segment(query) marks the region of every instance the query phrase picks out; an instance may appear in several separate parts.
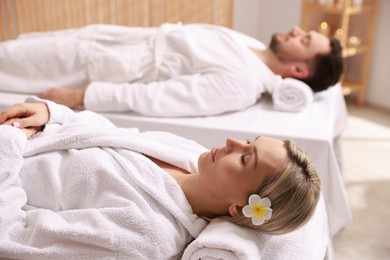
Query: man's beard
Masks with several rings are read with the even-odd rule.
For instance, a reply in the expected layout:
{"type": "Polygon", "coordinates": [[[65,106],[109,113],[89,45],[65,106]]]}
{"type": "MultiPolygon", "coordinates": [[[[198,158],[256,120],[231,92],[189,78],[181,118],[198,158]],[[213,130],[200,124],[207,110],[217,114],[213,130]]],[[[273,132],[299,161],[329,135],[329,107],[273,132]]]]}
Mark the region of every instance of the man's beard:
{"type": "Polygon", "coordinates": [[[279,42],[277,38],[277,36],[275,33],[271,38],[271,40],[269,46],[270,50],[276,54],[278,53],[279,42]]]}
{"type": "Polygon", "coordinates": [[[278,37],[278,34],[274,34],[271,38],[271,40],[269,44],[269,48],[273,53],[278,60],[282,62],[296,61],[295,60],[291,55],[287,55],[282,45],[283,44],[282,40],[278,37]]]}

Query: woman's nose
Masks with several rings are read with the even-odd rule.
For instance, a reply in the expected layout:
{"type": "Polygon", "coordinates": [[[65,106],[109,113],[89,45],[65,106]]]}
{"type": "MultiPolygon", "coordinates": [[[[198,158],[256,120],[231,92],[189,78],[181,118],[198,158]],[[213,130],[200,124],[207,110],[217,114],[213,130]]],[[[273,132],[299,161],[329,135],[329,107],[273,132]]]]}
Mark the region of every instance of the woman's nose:
{"type": "Polygon", "coordinates": [[[227,138],[226,140],[226,144],[225,149],[226,153],[230,153],[236,149],[240,148],[244,145],[241,142],[233,138],[227,138]]]}

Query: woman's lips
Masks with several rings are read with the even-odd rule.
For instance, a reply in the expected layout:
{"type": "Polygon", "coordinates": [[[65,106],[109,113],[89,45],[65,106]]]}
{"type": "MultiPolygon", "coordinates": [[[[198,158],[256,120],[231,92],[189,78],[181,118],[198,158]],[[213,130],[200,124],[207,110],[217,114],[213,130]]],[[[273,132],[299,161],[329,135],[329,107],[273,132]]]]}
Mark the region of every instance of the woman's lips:
{"type": "Polygon", "coordinates": [[[213,162],[215,162],[216,155],[218,148],[215,147],[211,149],[211,154],[213,162]]]}

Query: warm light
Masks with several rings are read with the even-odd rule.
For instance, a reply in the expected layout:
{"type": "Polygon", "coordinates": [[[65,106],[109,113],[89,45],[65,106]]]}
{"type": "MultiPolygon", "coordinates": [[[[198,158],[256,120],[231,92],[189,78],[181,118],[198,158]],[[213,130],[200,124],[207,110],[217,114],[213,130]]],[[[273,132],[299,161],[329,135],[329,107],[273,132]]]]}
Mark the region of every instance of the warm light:
{"type": "Polygon", "coordinates": [[[340,28],[336,30],[336,34],[337,36],[341,36],[343,34],[343,30],[344,29],[340,28]]]}
{"type": "Polygon", "coordinates": [[[361,39],[359,37],[355,36],[350,36],[352,37],[349,37],[348,41],[348,45],[353,46],[351,47],[356,47],[360,45],[361,43],[361,39]]]}
{"type": "Polygon", "coordinates": [[[334,36],[334,37],[340,40],[342,35],[343,35],[343,29],[341,28],[339,28],[335,31],[334,36]]]}
{"type": "Polygon", "coordinates": [[[322,34],[323,34],[327,36],[329,35],[329,31],[330,29],[327,22],[321,22],[320,27],[319,25],[318,31],[322,34]]]}

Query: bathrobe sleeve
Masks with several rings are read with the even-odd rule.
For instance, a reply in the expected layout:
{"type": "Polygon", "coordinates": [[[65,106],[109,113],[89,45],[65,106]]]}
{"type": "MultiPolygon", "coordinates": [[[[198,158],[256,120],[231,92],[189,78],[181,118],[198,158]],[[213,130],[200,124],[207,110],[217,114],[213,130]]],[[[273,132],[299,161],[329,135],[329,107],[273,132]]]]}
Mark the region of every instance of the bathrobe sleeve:
{"type": "MultiPolygon", "coordinates": [[[[8,125],[0,125],[0,234],[6,234],[8,230],[12,230],[13,226],[7,220],[13,219],[21,221],[26,216],[22,208],[26,203],[27,199],[26,194],[21,185],[20,179],[18,174],[23,166],[24,163],[23,152],[27,142],[27,138],[23,131],[17,128],[12,127],[8,125]],[[14,215],[11,218],[10,214],[14,215]]],[[[42,102],[48,105],[50,113],[50,119],[45,128],[45,132],[55,132],[60,124],[71,121],[79,123],[85,123],[91,125],[114,125],[103,117],[94,113],[88,111],[77,113],[64,106],[56,104],[54,102],[42,100],[34,97],[26,100],[28,102],[42,102]]],[[[11,223],[17,223],[17,221],[11,223]]]]}
{"type": "MultiPolygon", "coordinates": [[[[125,253],[119,249],[121,241],[115,241],[115,234],[121,234],[113,227],[122,227],[121,223],[118,224],[118,212],[111,213],[108,208],[97,209],[93,208],[74,210],[55,211],[43,208],[35,208],[28,205],[28,197],[19,175],[27,159],[23,158],[22,154],[27,146],[27,138],[22,130],[6,125],[0,125],[0,132],[0,248],[0,259],[73,259],[77,258],[92,259],[105,258],[109,259],[128,258],[138,258],[134,257],[124,257],[125,253]]],[[[66,169],[62,174],[67,174],[66,169]]],[[[34,170],[39,171],[39,168],[34,170]]]]}
{"type": "Polygon", "coordinates": [[[21,183],[18,174],[23,165],[24,160],[22,154],[27,139],[24,133],[19,129],[6,125],[0,125],[0,232],[2,239],[9,234],[14,227],[15,223],[21,221],[25,218],[25,214],[22,208],[26,203],[27,199],[26,193],[21,186],[21,183]]]}
{"type": "Polygon", "coordinates": [[[39,102],[44,103],[48,106],[49,112],[49,121],[46,123],[44,132],[54,132],[61,125],[67,123],[78,123],[87,125],[91,127],[96,126],[106,126],[115,127],[115,125],[107,119],[100,115],[90,111],[86,111],[76,112],[69,108],[63,105],[57,104],[51,101],[38,98],[34,96],[35,97],[30,97],[26,99],[26,102],[39,102]]]}
{"type": "Polygon", "coordinates": [[[133,111],[142,115],[164,117],[195,116],[214,115],[226,112],[240,110],[244,109],[256,103],[258,96],[253,87],[241,87],[253,84],[250,80],[240,75],[235,75],[221,71],[211,73],[188,75],[181,76],[164,81],[152,82],[147,84],[139,83],[131,83],[116,84],[101,82],[93,82],[87,87],[84,98],[84,104],[86,109],[99,112],[108,112],[115,111],[119,112],[128,111],[133,111]]]}

